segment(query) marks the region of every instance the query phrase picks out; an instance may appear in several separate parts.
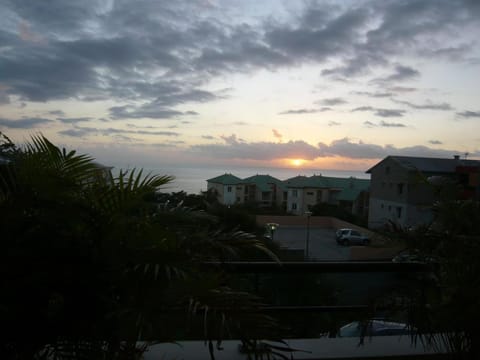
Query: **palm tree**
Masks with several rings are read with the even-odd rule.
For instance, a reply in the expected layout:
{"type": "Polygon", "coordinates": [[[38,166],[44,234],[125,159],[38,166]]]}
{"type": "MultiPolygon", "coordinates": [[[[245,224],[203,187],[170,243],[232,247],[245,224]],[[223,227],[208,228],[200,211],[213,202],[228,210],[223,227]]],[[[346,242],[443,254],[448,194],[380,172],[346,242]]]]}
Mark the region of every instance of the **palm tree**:
{"type": "Polygon", "coordinates": [[[222,260],[235,258],[245,249],[249,251],[253,248],[268,252],[253,236],[239,231],[221,232],[214,218],[179,207],[174,209],[159,209],[152,200],[154,192],[172,180],[171,176],[144,175],[142,171],[121,172],[117,177],[107,176],[91,157],[60,149],[42,136],[35,136],[23,148],[18,148],[4,135],[0,155],[5,160],[0,166],[0,224],[2,232],[0,262],[0,316],[2,327],[0,351],[3,358],[26,359],[51,353],[90,358],[112,358],[122,353],[134,358],[139,340],[172,341],[189,335],[198,322],[198,314],[203,314],[200,322],[213,357],[213,340],[221,340],[230,331],[244,339],[271,334],[272,320],[256,313],[261,301],[251,295],[230,289],[219,271],[205,271],[202,263],[206,260],[222,260]],[[258,333],[251,332],[255,328],[266,330],[258,333]],[[250,316],[243,314],[239,309],[245,310],[250,316]]]}

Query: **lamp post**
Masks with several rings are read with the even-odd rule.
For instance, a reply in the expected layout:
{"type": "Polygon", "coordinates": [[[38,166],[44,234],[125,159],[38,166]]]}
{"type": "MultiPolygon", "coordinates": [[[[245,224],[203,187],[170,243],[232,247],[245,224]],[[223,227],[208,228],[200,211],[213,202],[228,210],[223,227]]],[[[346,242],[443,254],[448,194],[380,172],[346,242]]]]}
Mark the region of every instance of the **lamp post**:
{"type": "Polygon", "coordinates": [[[310,218],[312,214],[312,212],[311,211],[307,211],[306,210],[305,215],[307,218],[307,223],[305,247],[305,253],[304,257],[306,261],[309,257],[309,244],[310,226],[310,218]]]}
{"type": "Polygon", "coordinates": [[[267,227],[270,232],[271,239],[273,242],[274,238],[274,234],[275,230],[279,227],[279,224],[277,223],[266,223],[267,227]]]}

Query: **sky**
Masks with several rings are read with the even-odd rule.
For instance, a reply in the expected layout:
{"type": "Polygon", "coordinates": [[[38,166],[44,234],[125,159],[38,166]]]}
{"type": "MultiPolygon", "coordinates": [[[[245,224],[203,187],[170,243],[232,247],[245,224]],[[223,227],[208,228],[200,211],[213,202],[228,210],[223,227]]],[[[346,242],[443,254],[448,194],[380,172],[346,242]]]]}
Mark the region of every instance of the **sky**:
{"type": "Polygon", "coordinates": [[[106,165],[163,166],[241,166],[365,170],[389,155],[480,158],[480,2],[475,0],[316,1],[246,0],[96,0],[66,1],[1,0],[0,5],[0,131],[20,144],[41,133],[57,145],[89,154],[106,165]]]}

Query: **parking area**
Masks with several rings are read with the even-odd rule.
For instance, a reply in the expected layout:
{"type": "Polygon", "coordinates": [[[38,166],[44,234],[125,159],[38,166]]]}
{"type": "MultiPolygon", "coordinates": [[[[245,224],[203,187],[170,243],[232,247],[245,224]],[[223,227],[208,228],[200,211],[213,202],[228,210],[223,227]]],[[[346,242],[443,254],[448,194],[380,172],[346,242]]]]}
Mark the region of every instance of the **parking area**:
{"type": "MultiPolygon", "coordinates": [[[[339,246],[335,240],[335,229],[319,228],[311,227],[309,230],[309,258],[316,260],[326,260],[343,261],[350,260],[350,253],[351,247],[339,246]]],[[[307,228],[303,226],[281,226],[274,232],[274,240],[284,247],[291,249],[305,249],[307,237],[307,228]]]]}

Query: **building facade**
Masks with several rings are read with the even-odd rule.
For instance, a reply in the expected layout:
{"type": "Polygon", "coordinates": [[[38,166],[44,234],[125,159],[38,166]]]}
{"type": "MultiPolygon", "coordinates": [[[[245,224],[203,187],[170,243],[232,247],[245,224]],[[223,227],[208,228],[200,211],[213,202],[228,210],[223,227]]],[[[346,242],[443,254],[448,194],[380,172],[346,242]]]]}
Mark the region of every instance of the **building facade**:
{"type": "Polygon", "coordinates": [[[226,174],[228,173],[207,180],[207,190],[215,193],[219,202],[225,205],[230,205],[241,202],[244,197],[244,188],[241,179],[231,174],[226,174]]]}
{"type": "Polygon", "coordinates": [[[388,156],[366,172],[371,174],[371,181],[368,220],[369,228],[378,228],[390,223],[403,228],[407,228],[430,223],[433,219],[432,207],[434,202],[441,199],[441,195],[438,190],[439,186],[462,187],[462,198],[478,199],[478,175],[480,167],[480,161],[470,160],[463,160],[458,157],[450,159],[411,157],[399,156],[388,156]]]}
{"type": "Polygon", "coordinates": [[[244,198],[240,203],[254,202],[255,203],[262,207],[285,206],[287,199],[287,190],[284,182],[269,175],[258,175],[258,174],[241,180],[244,188],[244,198]]]}
{"type": "Polygon", "coordinates": [[[268,175],[256,175],[243,179],[236,177],[231,174],[226,174],[207,180],[207,189],[215,192],[220,203],[228,205],[232,204],[255,203],[261,207],[279,206],[291,213],[297,215],[302,215],[317,203],[326,203],[341,206],[352,213],[366,216],[368,209],[368,192],[370,181],[366,179],[326,177],[319,175],[309,177],[299,176],[283,181],[268,175]]]}
{"type": "Polygon", "coordinates": [[[288,189],[287,210],[293,214],[300,215],[304,214],[312,207],[317,204],[322,203],[341,206],[351,213],[359,215],[366,215],[368,210],[368,195],[370,180],[366,179],[326,177],[319,175],[315,175],[310,177],[298,176],[285,181],[288,189]]]}

